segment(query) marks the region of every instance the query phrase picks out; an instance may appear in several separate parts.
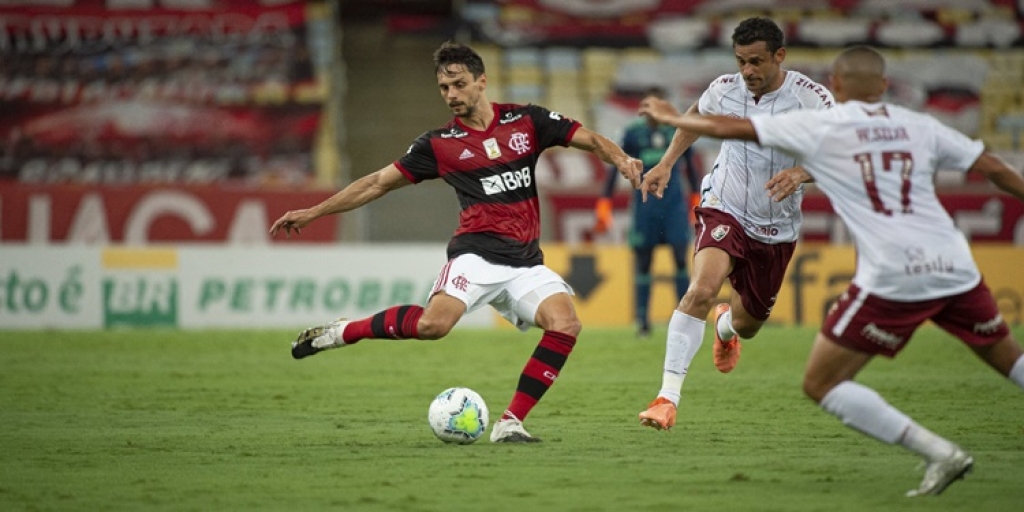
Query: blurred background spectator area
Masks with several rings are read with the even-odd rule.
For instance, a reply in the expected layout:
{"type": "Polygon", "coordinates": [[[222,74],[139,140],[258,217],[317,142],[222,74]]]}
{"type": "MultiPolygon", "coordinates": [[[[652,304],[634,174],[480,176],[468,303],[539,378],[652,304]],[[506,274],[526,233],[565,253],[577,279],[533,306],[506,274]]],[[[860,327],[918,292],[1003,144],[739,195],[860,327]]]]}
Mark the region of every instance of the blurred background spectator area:
{"type": "MultiPolygon", "coordinates": [[[[1024,43],[1021,0],[457,0],[368,0],[356,2],[313,0],[1,0],[0,17],[0,185],[188,185],[280,191],[331,190],[394,161],[421,132],[444,123],[451,116],[438,99],[429,56],[441,41],[451,39],[472,44],[486,59],[490,99],[502,102],[537,103],[572,117],[614,139],[633,116],[642,90],[654,84],[665,88],[680,108],[688,107],[717,75],[736,72],[730,37],[738,21],[757,14],[773,18],[787,34],[787,66],[826,84],[829,64],[839,48],[860,43],[878,46],[890,60],[890,101],[933,114],[968,135],[979,138],[1018,168],[1024,167],[1024,43]]],[[[436,201],[439,191],[430,183],[346,217],[337,237],[361,240],[442,240],[451,234],[457,203],[436,201]],[[438,213],[413,219],[400,215],[411,204],[438,213]]],[[[546,235],[570,242],[584,236],[590,202],[598,193],[605,166],[584,156],[555,150],[546,152],[537,177],[548,197],[546,235]]],[[[939,186],[952,193],[977,193],[980,203],[967,206],[980,215],[992,215],[991,186],[962,175],[944,173],[939,186]]],[[[999,204],[1002,221],[996,240],[1013,239],[1007,205],[999,204]]],[[[718,142],[702,139],[697,146],[705,163],[713,161],[718,142]]],[[[3,208],[4,222],[25,212],[9,211],[3,208]]]]}
{"type": "Polygon", "coordinates": [[[29,183],[221,183],[230,181],[262,186],[309,184],[315,176],[312,156],[326,103],[334,22],[325,4],[300,1],[259,2],[230,0],[188,1],[41,0],[0,2],[0,106],[5,114],[0,122],[0,178],[29,183]]]}

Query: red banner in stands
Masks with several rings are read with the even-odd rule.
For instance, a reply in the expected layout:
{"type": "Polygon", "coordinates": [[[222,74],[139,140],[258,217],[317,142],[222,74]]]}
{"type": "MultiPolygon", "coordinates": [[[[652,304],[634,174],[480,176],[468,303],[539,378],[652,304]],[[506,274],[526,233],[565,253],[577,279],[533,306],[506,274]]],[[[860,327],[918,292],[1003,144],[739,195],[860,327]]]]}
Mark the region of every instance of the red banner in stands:
{"type": "Polygon", "coordinates": [[[337,239],[338,215],[322,219],[304,229],[300,236],[287,239],[282,235],[272,239],[268,233],[271,223],[286,211],[317,203],[330,196],[331,192],[296,192],[252,190],[239,188],[171,186],[150,187],[134,185],[124,186],[34,185],[0,182],[0,243],[21,242],[37,243],[64,242],[86,244],[122,243],[129,245],[143,245],[151,243],[206,242],[245,244],[331,242],[337,239]]]}
{"type": "Polygon", "coordinates": [[[310,30],[305,2],[277,2],[273,5],[219,1],[198,9],[173,1],[154,3],[151,9],[108,8],[103,2],[87,1],[0,7],[0,99],[0,179],[13,179],[26,183],[193,183],[245,182],[252,184],[307,184],[314,176],[312,153],[326,88],[315,68],[311,49],[322,45],[323,31],[310,30]]]}

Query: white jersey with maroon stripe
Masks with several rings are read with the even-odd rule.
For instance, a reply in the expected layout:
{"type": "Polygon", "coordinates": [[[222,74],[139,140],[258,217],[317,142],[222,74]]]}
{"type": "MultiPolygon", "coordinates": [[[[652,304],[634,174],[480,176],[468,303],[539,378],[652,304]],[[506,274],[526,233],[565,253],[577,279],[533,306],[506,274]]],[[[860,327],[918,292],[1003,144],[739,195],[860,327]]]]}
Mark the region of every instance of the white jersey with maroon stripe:
{"type": "MultiPolygon", "coordinates": [[[[783,202],[774,202],[768,196],[765,187],[770,178],[781,170],[796,166],[795,159],[772,148],[765,148],[753,142],[731,140],[723,142],[711,173],[705,176],[702,186],[702,206],[720,209],[735,217],[753,239],[766,243],[794,242],[799,235],[802,218],[800,210],[803,193],[802,187],[783,202]]],[[[721,76],[712,83],[700,98],[698,106],[701,114],[712,114],[743,118],[765,115],[773,115],[800,109],[819,109],[831,107],[834,103],[831,93],[824,87],[798,72],[788,70],[781,88],[764,95],[756,101],[739,73],[721,76]]]]}
{"type": "Polygon", "coordinates": [[[857,251],[857,265],[853,283],[875,295],[894,301],[919,301],[954,295],[974,288],[981,278],[967,242],[935,195],[934,176],[937,170],[968,170],[984,150],[981,141],[974,141],[929,116],[889,104],[870,104],[850,101],[827,111],[790,113],[786,115],[751,119],[762,145],[786,151],[796,156],[830,200],[834,208],[852,232],[857,251]]]}

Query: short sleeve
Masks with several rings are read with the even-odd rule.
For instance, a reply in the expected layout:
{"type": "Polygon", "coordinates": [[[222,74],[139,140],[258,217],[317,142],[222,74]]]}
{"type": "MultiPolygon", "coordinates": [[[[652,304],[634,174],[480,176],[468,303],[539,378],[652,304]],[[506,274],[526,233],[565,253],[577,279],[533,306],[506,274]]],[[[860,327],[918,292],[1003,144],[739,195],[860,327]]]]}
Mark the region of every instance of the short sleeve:
{"type": "Polygon", "coordinates": [[[424,133],[413,142],[406,154],[395,162],[396,167],[414,184],[426,180],[434,179],[439,177],[438,167],[429,133],[424,133]]]}
{"type": "Polygon", "coordinates": [[[935,135],[935,153],[937,157],[936,168],[946,170],[958,170],[965,171],[969,169],[980,156],[984,150],[983,142],[971,139],[960,132],[934,119],[928,119],[934,126],[932,131],[935,135]]]}
{"type": "Polygon", "coordinates": [[[715,79],[702,94],[698,101],[698,113],[705,115],[718,115],[723,114],[721,107],[721,102],[727,88],[737,79],[737,75],[733,74],[726,74],[715,79]]]}
{"type": "Polygon", "coordinates": [[[758,137],[758,141],[761,146],[777,148],[795,157],[799,160],[814,152],[817,148],[824,132],[821,128],[824,120],[819,114],[823,111],[811,110],[799,110],[772,116],[766,115],[752,116],[749,120],[753,125],[758,137]]]}
{"type": "Polygon", "coordinates": [[[557,112],[551,111],[543,107],[535,105],[528,105],[527,107],[536,132],[536,137],[540,148],[546,148],[554,146],[567,146],[576,130],[580,127],[580,123],[557,112]]]}
{"type": "Polygon", "coordinates": [[[705,115],[721,114],[718,110],[718,102],[714,100],[711,88],[707,88],[702,94],[698,101],[698,113],[705,115]]]}

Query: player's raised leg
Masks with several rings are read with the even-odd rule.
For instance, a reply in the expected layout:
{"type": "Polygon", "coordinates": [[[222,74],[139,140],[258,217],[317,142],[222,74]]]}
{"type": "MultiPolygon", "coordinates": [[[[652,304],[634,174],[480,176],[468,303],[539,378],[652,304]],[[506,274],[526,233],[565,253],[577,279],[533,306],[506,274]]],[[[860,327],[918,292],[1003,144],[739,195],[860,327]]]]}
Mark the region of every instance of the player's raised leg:
{"type": "Polygon", "coordinates": [[[431,340],[438,339],[448,334],[466,311],[465,303],[442,292],[433,295],[426,309],[417,305],[405,305],[393,306],[371,316],[359,320],[349,321],[340,319],[321,326],[315,326],[302,331],[292,345],[292,354],[294,358],[299,359],[313,355],[322,351],[354,344],[364,339],[414,339],[431,340]]]}
{"type": "Polygon", "coordinates": [[[836,417],[847,426],[887,444],[897,444],[922,456],[927,464],[924,478],[918,488],[908,492],[906,496],[937,495],[952,483],[966,475],[973,466],[973,458],[957,445],[922,426],[890,404],[874,390],[852,380],[855,376],[871,359],[874,355],[842,346],[819,333],[814,343],[808,363],[804,384],[804,393],[820,404],[823,410],[836,417]]]}
{"type": "Polygon", "coordinates": [[[720,303],[714,307],[714,327],[715,341],[713,345],[713,363],[720,372],[725,373],[731,372],[737,364],[741,353],[742,345],[738,335],[732,327],[732,309],[728,303],[720,303]]]}

